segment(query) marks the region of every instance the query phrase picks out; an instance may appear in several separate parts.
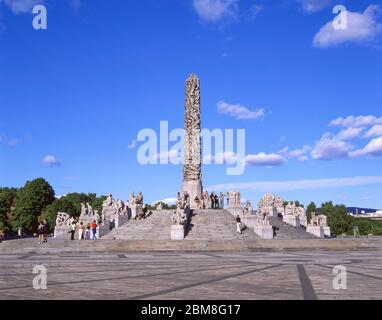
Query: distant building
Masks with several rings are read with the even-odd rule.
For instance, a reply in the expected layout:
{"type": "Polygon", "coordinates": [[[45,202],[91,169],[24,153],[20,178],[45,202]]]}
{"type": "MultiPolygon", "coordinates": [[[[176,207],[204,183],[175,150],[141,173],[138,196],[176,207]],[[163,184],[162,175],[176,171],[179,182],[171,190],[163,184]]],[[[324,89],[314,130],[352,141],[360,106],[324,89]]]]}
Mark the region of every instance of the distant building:
{"type": "Polygon", "coordinates": [[[367,216],[373,214],[375,214],[377,211],[377,209],[365,208],[353,207],[349,207],[347,208],[347,212],[349,215],[358,216],[367,216]]]}

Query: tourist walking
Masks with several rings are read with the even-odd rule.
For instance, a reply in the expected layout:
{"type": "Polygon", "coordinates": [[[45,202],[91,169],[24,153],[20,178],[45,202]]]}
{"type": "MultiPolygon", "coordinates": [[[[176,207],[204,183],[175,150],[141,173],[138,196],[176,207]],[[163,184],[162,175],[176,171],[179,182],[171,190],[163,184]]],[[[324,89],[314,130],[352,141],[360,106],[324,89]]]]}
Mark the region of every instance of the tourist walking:
{"type": "Polygon", "coordinates": [[[94,220],[92,224],[91,225],[92,232],[93,236],[93,240],[97,240],[97,224],[95,220],[94,220]]]}
{"type": "Polygon", "coordinates": [[[74,220],[73,220],[71,225],[70,226],[71,240],[75,240],[74,238],[76,229],[77,227],[76,221],[74,220]]]}
{"type": "Polygon", "coordinates": [[[237,215],[236,219],[237,229],[237,233],[242,234],[241,225],[241,220],[239,215],[237,215]]]}
{"type": "Polygon", "coordinates": [[[201,195],[201,200],[200,207],[201,209],[205,209],[205,196],[203,191],[201,195]]]}
{"type": "Polygon", "coordinates": [[[44,226],[42,222],[39,223],[41,224],[39,224],[37,233],[38,235],[39,244],[43,244],[44,238],[44,226]]]}

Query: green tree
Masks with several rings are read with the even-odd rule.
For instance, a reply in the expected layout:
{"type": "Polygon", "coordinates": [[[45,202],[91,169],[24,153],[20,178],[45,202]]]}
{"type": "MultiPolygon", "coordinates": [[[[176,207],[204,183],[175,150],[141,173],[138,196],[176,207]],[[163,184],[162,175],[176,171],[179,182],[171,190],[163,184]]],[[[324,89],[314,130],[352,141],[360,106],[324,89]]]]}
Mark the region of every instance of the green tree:
{"type": "Polygon", "coordinates": [[[331,232],[336,235],[345,234],[352,234],[353,230],[354,222],[354,218],[348,215],[346,207],[343,205],[336,205],[334,206],[332,202],[323,203],[320,209],[320,214],[326,215],[328,219],[328,224],[331,229],[331,232]]]}
{"type": "Polygon", "coordinates": [[[95,194],[75,193],[69,193],[71,194],[67,194],[64,198],[65,198],[71,203],[75,206],[76,210],[73,216],[78,217],[80,216],[81,210],[81,203],[87,203],[92,204],[92,200],[93,202],[96,198],[95,194]]]}
{"type": "Polygon", "coordinates": [[[11,188],[0,188],[0,229],[4,229],[4,232],[9,232],[11,228],[10,222],[11,223],[10,219],[12,210],[14,208],[14,204],[17,192],[17,189],[11,188]]]}
{"type": "Polygon", "coordinates": [[[38,218],[41,214],[43,209],[48,205],[53,203],[55,199],[55,193],[51,185],[43,178],[39,178],[32,181],[27,181],[24,187],[18,190],[15,202],[15,211],[12,217],[12,228],[15,232],[19,227],[23,227],[24,231],[29,232],[35,232],[37,228],[38,218]]]}
{"type": "Polygon", "coordinates": [[[42,219],[47,219],[49,226],[50,231],[54,230],[56,220],[58,211],[59,212],[63,212],[67,213],[72,216],[76,214],[76,207],[69,200],[64,197],[57,199],[51,204],[44,208],[43,212],[42,213],[42,219]]]}
{"type": "Polygon", "coordinates": [[[101,196],[99,197],[95,197],[93,201],[92,200],[91,204],[94,210],[99,210],[97,211],[101,214],[102,209],[102,205],[104,201],[105,201],[107,197],[105,196],[101,196]]]}
{"type": "Polygon", "coordinates": [[[315,203],[313,202],[311,202],[307,207],[307,218],[308,222],[310,222],[312,215],[312,213],[316,211],[317,208],[315,203]]]}
{"type": "Polygon", "coordinates": [[[297,199],[295,202],[294,200],[295,205],[298,207],[304,207],[303,203],[302,205],[297,199]]]}

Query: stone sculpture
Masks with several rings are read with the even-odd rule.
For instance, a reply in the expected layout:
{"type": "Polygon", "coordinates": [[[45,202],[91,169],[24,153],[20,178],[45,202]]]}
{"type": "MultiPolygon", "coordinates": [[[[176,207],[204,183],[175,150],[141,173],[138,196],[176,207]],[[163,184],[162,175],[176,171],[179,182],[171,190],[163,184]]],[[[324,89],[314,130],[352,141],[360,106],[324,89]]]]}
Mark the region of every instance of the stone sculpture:
{"type": "Polygon", "coordinates": [[[258,204],[259,208],[270,207],[274,207],[274,196],[268,193],[267,192],[259,202],[258,204]]]}
{"type": "Polygon", "coordinates": [[[70,216],[69,214],[61,212],[58,212],[56,220],[56,227],[65,227],[69,226],[70,216]]]}
{"type": "Polygon", "coordinates": [[[231,191],[227,193],[227,197],[228,205],[229,208],[237,208],[241,207],[241,193],[236,191],[231,191]]]}
{"type": "Polygon", "coordinates": [[[259,225],[270,225],[269,222],[269,220],[267,218],[267,212],[260,209],[260,210],[257,211],[256,216],[256,224],[259,225]]]}
{"type": "Polygon", "coordinates": [[[182,203],[180,202],[178,202],[176,212],[175,210],[172,216],[172,220],[174,225],[184,225],[186,221],[186,217],[185,210],[182,206],[182,203]]]}
{"type": "Polygon", "coordinates": [[[252,214],[253,210],[251,203],[248,199],[244,208],[244,214],[252,214]]]}
{"type": "MultiPolygon", "coordinates": [[[[104,216],[104,218],[111,221],[115,219],[117,217],[115,216],[123,215],[127,215],[127,207],[123,201],[118,199],[118,200],[113,199],[113,196],[110,194],[104,202],[103,201],[101,216],[104,216]]],[[[91,213],[91,215],[95,215],[95,213],[90,205],[88,205],[87,208],[88,214],[91,213]]]]}
{"type": "Polygon", "coordinates": [[[327,217],[324,215],[318,215],[317,217],[315,212],[312,212],[311,222],[310,222],[309,226],[315,226],[324,227],[328,227],[327,221],[327,217]]]}

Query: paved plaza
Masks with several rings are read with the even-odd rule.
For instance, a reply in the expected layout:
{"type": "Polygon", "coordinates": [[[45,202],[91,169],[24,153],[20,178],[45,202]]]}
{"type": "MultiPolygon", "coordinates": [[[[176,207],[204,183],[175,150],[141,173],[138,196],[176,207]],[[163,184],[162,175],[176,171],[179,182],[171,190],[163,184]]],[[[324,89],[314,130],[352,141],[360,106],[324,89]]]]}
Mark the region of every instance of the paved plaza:
{"type": "Polygon", "coordinates": [[[215,299],[299,299],[382,299],[382,256],[379,251],[286,251],[284,252],[208,253],[110,253],[15,254],[7,253],[0,254],[0,299],[105,299],[109,300],[124,299],[194,299],[198,300],[215,299]],[[31,272],[35,265],[44,265],[47,270],[47,290],[36,290],[31,286],[35,275],[31,272]],[[347,270],[347,290],[337,290],[333,288],[333,267],[339,265],[345,266],[347,270]]]}

